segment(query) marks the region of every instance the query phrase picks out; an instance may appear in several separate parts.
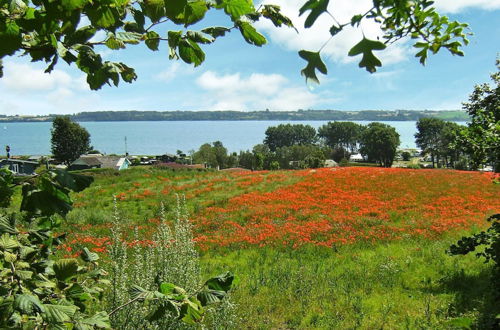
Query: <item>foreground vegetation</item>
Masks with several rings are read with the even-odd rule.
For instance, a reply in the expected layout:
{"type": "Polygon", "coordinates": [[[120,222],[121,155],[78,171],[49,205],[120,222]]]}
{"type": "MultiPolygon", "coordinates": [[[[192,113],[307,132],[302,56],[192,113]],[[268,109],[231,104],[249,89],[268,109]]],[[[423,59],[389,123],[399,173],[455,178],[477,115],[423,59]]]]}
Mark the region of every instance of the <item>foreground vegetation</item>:
{"type": "Polygon", "coordinates": [[[499,186],[492,183],[495,175],[444,170],[416,170],[365,168],[353,168],[293,171],[249,172],[172,171],[153,168],[136,168],[124,172],[104,171],[90,171],[96,182],[88,189],[74,195],[76,208],[68,215],[68,225],[71,233],[60,254],[74,257],[83,246],[100,253],[106,261],[112,244],[113,194],[116,198],[124,242],[139,259],[147,258],[148,251],[155,249],[154,236],[163,213],[166,219],[176,219],[176,194],[185,195],[198,251],[201,255],[201,275],[207,277],[228,270],[240,277],[230,301],[243,308],[225,309],[225,317],[232,320],[227,326],[238,328],[466,328],[473,325],[479,328],[494,328],[495,316],[500,312],[496,303],[498,292],[491,282],[492,266],[472,256],[450,257],[445,251],[464,234],[478,231],[486,226],[485,217],[500,210],[499,186]],[[163,200],[165,207],[162,212],[160,205],[163,200]]]}

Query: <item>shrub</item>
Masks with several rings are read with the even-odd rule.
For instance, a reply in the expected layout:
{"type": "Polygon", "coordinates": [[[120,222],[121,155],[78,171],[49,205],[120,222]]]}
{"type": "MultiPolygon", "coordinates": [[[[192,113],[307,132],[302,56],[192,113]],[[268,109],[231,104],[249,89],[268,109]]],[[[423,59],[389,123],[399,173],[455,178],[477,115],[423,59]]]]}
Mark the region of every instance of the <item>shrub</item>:
{"type": "Polygon", "coordinates": [[[464,255],[475,251],[479,247],[484,247],[484,249],[476,253],[476,257],[484,257],[486,262],[493,261],[497,270],[500,270],[500,214],[495,214],[487,219],[491,224],[490,228],[477,234],[467,237],[463,237],[455,244],[451,245],[448,252],[452,255],[464,255]]]}

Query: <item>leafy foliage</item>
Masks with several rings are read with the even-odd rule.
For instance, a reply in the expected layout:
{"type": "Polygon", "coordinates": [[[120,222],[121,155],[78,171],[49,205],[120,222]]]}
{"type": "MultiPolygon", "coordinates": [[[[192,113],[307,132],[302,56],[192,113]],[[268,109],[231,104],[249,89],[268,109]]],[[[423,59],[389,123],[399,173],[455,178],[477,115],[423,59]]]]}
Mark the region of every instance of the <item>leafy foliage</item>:
{"type": "MultiPolygon", "coordinates": [[[[111,328],[110,316],[134,301],[141,301],[147,304],[154,300],[156,304],[145,319],[161,318],[168,314],[185,322],[193,324],[202,320],[205,306],[222,300],[230,288],[234,277],[230,273],[208,280],[198,293],[200,298],[187,294],[185,290],[169,283],[160,283],[158,291],[148,291],[137,286],[131,289],[131,300],[108,313],[92,306],[98,305],[103,296],[104,288],[111,283],[104,278],[107,274],[98,264],[99,256],[84,247],[79,260],[75,258],[58,258],[54,255],[67,235],[55,233],[61,223],[59,215],[64,217],[71,209],[72,202],[69,196],[70,191],[80,191],[92,184],[93,178],[57,170],[45,172],[23,183],[21,209],[24,213],[23,219],[25,224],[18,227],[16,220],[21,216],[0,214],[0,280],[2,284],[0,291],[0,328],[39,328],[78,329],[111,328]]],[[[3,180],[0,184],[1,191],[6,191],[11,181],[7,175],[2,175],[3,180]]],[[[2,200],[2,206],[8,206],[10,195],[5,193],[2,200]]]]}
{"type": "Polygon", "coordinates": [[[309,68],[315,67],[315,63],[322,62],[319,58],[321,50],[338,34],[342,32],[347,26],[359,27],[363,21],[370,20],[377,24],[382,32],[381,36],[382,41],[369,39],[364,36],[357,44],[352,47],[348,53],[349,57],[363,54],[358,66],[371,73],[375,72],[377,67],[383,66],[381,62],[372,51],[382,51],[389,45],[401,39],[408,38],[415,40],[414,47],[418,50],[415,56],[419,59],[421,64],[425,64],[429,52],[435,54],[442,49],[446,49],[453,55],[463,56],[462,47],[468,44],[467,33],[468,25],[457,21],[451,21],[445,16],[441,16],[435,9],[431,0],[405,1],[396,0],[372,1],[372,7],[365,12],[354,14],[348,22],[340,23],[335,17],[335,13],[328,10],[329,0],[309,0],[300,8],[299,15],[308,14],[303,27],[308,28],[313,26],[319,16],[327,13],[332,19],[333,23],[329,30],[331,36],[318,52],[306,51],[302,50],[299,54],[309,53],[317,55],[310,57],[300,56],[308,62],[306,69],[301,71],[307,80],[318,81],[315,72],[309,68]]]}
{"type": "MultiPolygon", "coordinates": [[[[121,62],[104,61],[98,50],[103,47],[116,50],[143,43],[152,51],[159,50],[161,42],[166,42],[170,59],[180,59],[197,67],[205,60],[205,54],[201,45],[210,44],[232,30],[239,30],[244,40],[251,45],[263,46],[267,39],[254,28],[253,23],[261,19],[268,19],[276,26],[294,27],[291,20],[282,14],[278,5],[265,4],[256,9],[252,0],[176,0],[172,1],[154,0],[127,1],[113,0],[95,2],[87,0],[47,1],[0,1],[0,59],[21,52],[33,61],[44,61],[49,64],[45,72],[51,72],[61,59],[70,64],[75,64],[87,77],[87,82],[91,89],[98,90],[105,84],[118,86],[120,80],[130,83],[138,78],[134,69],[121,62]],[[219,11],[226,15],[232,25],[203,27],[199,30],[187,29],[196,24],[202,25],[210,11],[219,11]],[[168,28],[161,28],[162,24],[169,24],[168,28]],[[87,18],[90,24],[84,25],[87,18]]],[[[339,23],[328,10],[329,0],[307,0],[299,11],[300,15],[307,15],[304,26],[311,28],[322,14],[330,14],[334,24],[328,29],[332,37],[340,33],[349,25],[358,26],[365,20],[371,20],[381,26],[383,42],[364,38],[350,50],[349,55],[364,54],[359,65],[372,73],[382,64],[372,51],[384,49],[387,45],[403,38],[415,39],[416,55],[424,65],[429,52],[436,53],[443,48],[455,55],[463,56],[461,47],[468,43],[465,30],[468,26],[437,14],[431,0],[405,1],[393,0],[373,1],[373,6],[366,12],[353,15],[349,22],[339,23]]],[[[315,69],[326,74],[327,70],[320,57],[321,49],[317,51],[300,50],[299,54],[308,64],[301,72],[307,79],[318,82],[315,69]]],[[[0,61],[0,78],[3,72],[3,67],[0,61]]]]}
{"type": "Polygon", "coordinates": [[[265,134],[264,144],[268,146],[271,151],[275,151],[278,147],[286,147],[296,145],[306,145],[315,143],[316,139],[316,131],[313,127],[309,125],[297,124],[279,124],[281,125],[269,127],[266,131],[265,134]]]}
{"type": "Polygon", "coordinates": [[[69,117],[65,116],[59,116],[53,119],[53,126],[51,130],[51,149],[55,159],[66,164],[68,166],[81,155],[91,150],[90,141],[90,135],[86,129],[82,127],[77,123],[71,121],[69,117]]]}
{"type": "Polygon", "coordinates": [[[362,134],[360,152],[365,155],[367,155],[369,160],[378,162],[382,167],[391,167],[395,157],[397,148],[400,144],[399,135],[393,127],[382,123],[374,122],[369,124],[362,134]]]}
{"type": "MultiPolygon", "coordinates": [[[[329,122],[318,129],[318,136],[323,140],[325,144],[335,149],[340,149],[347,150],[352,153],[357,151],[361,136],[364,126],[353,122],[329,122]]],[[[343,157],[347,156],[344,153],[343,157]]]]}
{"type": "MultiPolygon", "coordinates": [[[[30,57],[32,61],[44,61],[49,63],[46,72],[51,72],[61,59],[70,64],[74,64],[87,75],[87,82],[91,89],[98,90],[105,84],[118,86],[120,80],[130,83],[137,79],[134,69],[121,62],[104,61],[97,49],[104,47],[116,50],[143,43],[152,51],[159,50],[161,42],[167,42],[170,59],[180,59],[197,67],[205,60],[205,54],[200,45],[213,43],[217,39],[233,29],[238,29],[246,42],[258,46],[265,44],[267,40],[251,24],[261,18],[271,20],[277,27],[282,25],[293,27],[292,22],[280,12],[280,7],[273,5],[265,5],[256,10],[251,1],[243,0],[197,0],[193,1],[179,0],[172,1],[154,0],[128,1],[114,0],[93,2],[88,0],[70,0],[61,2],[39,1],[0,1],[0,58],[14,55],[19,51],[30,57]],[[210,10],[222,11],[232,22],[232,26],[222,27],[206,27],[199,30],[191,30],[187,28],[203,20],[210,10]],[[159,28],[165,22],[170,24],[169,29],[159,28]],[[83,25],[84,18],[90,21],[88,25],[83,25]]],[[[3,68],[0,64],[0,77],[3,68]]]]}
{"type": "Polygon", "coordinates": [[[477,85],[472,93],[469,97],[469,102],[463,104],[463,108],[470,114],[471,120],[467,128],[461,131],[457,141],[455,147],[461,149],[470,156],[473,168],[478,168],[481,164],[490,163],[492,164],[496,172],[500,172],[500,71],[500,60],[497,60],[497,72],[491,75],[493,82],[492,86],[486,83],[481,85],[477,85]]]}
{"type": "Polygon", "coordinates": [[[484,246],[484,250],[477,252],[475,256],[485,258],[485,262],[493,261],[496,267],[500,270],[500,214],[494,214],[487,219],[491,224],[490,228],[477,234],[467,237],[463,237],[455,244],[451,245],[448,252],[452,255],[464,255],[475,251],[479,246],[484,246]]]}

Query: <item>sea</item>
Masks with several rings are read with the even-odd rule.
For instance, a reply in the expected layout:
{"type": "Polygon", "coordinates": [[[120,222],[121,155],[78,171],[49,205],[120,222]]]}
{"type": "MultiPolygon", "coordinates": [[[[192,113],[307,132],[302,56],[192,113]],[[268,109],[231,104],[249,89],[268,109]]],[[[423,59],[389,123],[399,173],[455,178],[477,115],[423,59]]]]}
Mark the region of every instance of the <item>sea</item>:
{"type": "MultiPolygon", "coordinates": [[[[268,127],[286,123],[310,125],[317,129],[328,121],[132,121],[126,122],[121,121],[117,122],[80,122],[79,124],[86,128],[91,136],[91,146],[102,153],[109,154],[123,154],[127,152],[131,155],[159,155],[167,153],[175,154],[178,149],[186,153],[198,149],[202,144],[220,141],[231,152],[238,152],[242,150],[251,150],[255,144],[262,143],[265,137],[265,132],[268,127]]],[[[50,148],[51,122],[16,122],[16,123],[0,123],[0,148],[10,145],[12,155],[50,155],[50,148]]],[[[415,121],[389,121],[383,123],[393,126],[400,135],[401,144],[399,148],[416,148],[414,135],[417,130],[415,121]]],[[[367,125],[369,121],[355,121],[360,124],[367,125]]]]}

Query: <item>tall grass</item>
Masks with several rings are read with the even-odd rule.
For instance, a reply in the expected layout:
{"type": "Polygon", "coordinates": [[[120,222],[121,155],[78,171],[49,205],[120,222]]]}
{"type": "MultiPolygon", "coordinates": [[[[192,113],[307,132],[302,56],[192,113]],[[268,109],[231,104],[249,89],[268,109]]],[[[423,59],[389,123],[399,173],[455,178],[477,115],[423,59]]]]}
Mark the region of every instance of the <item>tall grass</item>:
{"type": "MultiPolygon", "coordinates": [[[[172,227],[168,224],[162,204],[160,215],[160,223],[152,239],[146,245],[142,244],[136,226],[134,230],[132,244],[127,244],[123,238],[124,231],[129,227],[123,227],[123,217],[119,215],[118,204],[115,199],[115,208],[111,233],[111,245],[109,249],[109,270],[111,282],[111,289],[105,298],[107,310],[112,311],[121,306],[127,306],[111,315],[112,326],[117,329],[188,329],[192,327],[173,317],[167,317],[155,322],[146,322],[145,317],[152,308],[139,303],[126,304],[131,300],[126,289],[133,285],[137,285],[148,290],[157,290],[159,283],[172,283],[183,288],[190,294],[194,294],[202,285],[199,257],[192,235],[192,230],[185,207],[185,200],[178,197],[175,209],[175,216],[172,227]]],[[[211,328],[236,328],[236,317],[234,311],[234,305],[228,297],[224,302],[208,309],[204,322],[199,326],[211,328]]]]}

